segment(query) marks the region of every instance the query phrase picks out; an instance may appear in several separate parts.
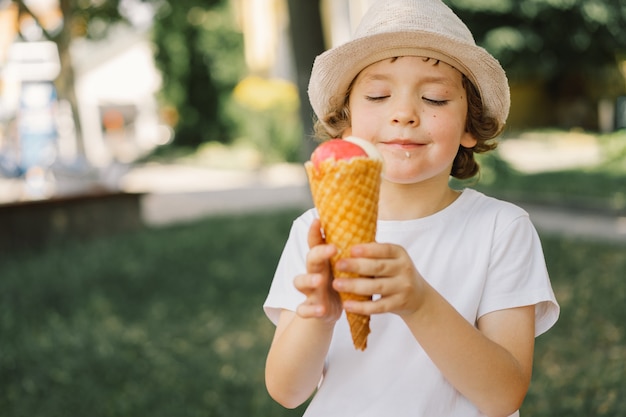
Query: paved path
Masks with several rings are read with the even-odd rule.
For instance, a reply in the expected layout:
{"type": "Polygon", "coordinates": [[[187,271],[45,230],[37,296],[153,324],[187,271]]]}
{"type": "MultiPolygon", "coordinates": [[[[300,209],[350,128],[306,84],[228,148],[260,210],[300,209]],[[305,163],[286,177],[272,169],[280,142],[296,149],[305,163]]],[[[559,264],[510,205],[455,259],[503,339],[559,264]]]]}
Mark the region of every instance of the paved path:
{"type": "MultiPolygon", "coordinates": [[[[248,212],[281,208],[299,208],[304,209],[312,205],[311,199],[304,172],[301,166],[282,165],[255,172],[229,171],[220,171],[197,168],[166,166],[139,167],[125,177],[126,190],[147,192],[142,201],[142,210],[144,219],[148,225],[157,226],[194,220],[209,215],[248,212]]],[[[534,224],[541,233],[558,234],[582,238],[626,242],[626,217],[558,207],[533,204],[517,203],[528,211],[534,224]]]]}
{"type": "Polygon", "coordinates": [[[606,240],[626,243],[626,217],[616,216],[618,215],[597,214],[586,211],[547,206],[520,203],[519,205],[529,212],[531,218],[537,229],[541,232],[549,234],[559,234],[567,236],[601,240],[606,240]]]}

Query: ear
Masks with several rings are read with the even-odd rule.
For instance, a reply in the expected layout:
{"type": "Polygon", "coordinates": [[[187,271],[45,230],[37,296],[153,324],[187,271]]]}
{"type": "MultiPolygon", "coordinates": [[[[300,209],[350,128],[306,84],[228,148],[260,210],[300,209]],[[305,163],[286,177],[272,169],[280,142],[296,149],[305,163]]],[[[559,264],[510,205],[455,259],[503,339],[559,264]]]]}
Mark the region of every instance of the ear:
{"type": "Polygon", "coordinates": [[[473,148],[477,143],[477,141],[472,134],[466,131],[467,132],[464,132],[461,138],[460,145],[461,145],[466,148],[473,148]]]}

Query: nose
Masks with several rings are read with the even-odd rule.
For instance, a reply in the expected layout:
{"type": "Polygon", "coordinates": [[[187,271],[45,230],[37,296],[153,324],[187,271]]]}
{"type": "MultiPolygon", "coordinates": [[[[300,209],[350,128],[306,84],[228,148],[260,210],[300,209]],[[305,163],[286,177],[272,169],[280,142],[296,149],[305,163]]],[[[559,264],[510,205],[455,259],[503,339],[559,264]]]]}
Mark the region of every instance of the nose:
{"type": "Polygon", "coordinates": [[[417,107],[411,98],[398,98],[393,109],[392,118],[391,122],[395,125],[410,126],[415,126],[419,125],[419,118],[417,110],[417,107]]]}

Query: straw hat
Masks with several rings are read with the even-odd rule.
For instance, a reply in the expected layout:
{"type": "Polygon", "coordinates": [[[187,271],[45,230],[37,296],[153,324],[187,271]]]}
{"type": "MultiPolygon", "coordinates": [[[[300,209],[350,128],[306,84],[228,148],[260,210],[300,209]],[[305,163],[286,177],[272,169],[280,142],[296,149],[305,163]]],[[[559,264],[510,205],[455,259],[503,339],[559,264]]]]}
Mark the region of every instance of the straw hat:
{"type": "Polygon", "coordinates": [[[422,56],[438,59],[454,67],[467,76],[479,90],[486,115],[495,118],[502,128],[506,120],[510,106],[509,85],[504,71],[498,61],[484,49],[476,45],[472,35],[468,28],[454,13],[451,9],[439,0],[380,0],[374,2],[362,19],[351,41],[324,52],[315,59],[309,83],[308,92],[312,107],[318,119],[324,123],[325,116],[343,104],[347,89],[358,73],[371,64],[389,58],[399,56],[422,56]]]}

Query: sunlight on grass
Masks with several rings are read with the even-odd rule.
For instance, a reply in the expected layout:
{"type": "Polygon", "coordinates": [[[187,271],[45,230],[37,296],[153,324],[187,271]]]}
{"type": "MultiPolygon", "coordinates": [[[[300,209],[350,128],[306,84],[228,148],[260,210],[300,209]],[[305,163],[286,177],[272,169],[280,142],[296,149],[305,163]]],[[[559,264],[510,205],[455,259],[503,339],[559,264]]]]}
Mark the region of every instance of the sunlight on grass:
{"type": "MultiPolygon", "coordinates": [[[[524,201],[528,203],[555,204],[565,207],[589,209],[626,213],[626,130],[604,135],[593,136],[579,132],[548,131],[526,132],[522,136],[533,141],[540,141],[537,146],[555,148],[545,156],[557,158],[558,147],[549,143],[560,143],[559,147],[565,147],[568,141],[594,141],[597,145],[597,152],[601,155],[601,159],[593,165],[577,166],[554,170],[542,170],[530,173],[521,172],[513,167],[498,151],[483,155],[476,155],[482,169],[478,177],[464,181],[452,180],[451,184],[457,188],[472,187],[494,196],[513,201],[524,201]]],[[[504,140],[515,142],[514,136],[504,140]]]]}

